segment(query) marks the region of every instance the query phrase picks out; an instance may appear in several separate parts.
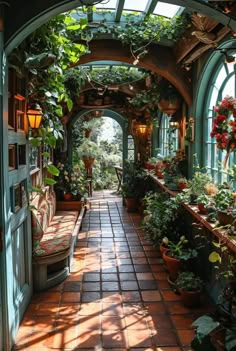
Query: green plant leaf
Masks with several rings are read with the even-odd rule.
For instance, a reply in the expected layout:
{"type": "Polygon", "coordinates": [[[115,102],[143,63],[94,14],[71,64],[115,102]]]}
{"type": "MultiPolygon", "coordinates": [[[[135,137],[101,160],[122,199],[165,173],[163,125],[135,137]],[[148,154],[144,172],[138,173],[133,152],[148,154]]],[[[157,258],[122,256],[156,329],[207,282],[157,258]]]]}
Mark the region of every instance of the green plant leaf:
{"type": "Polygon", "coordinates": [[[45,178],[44,179],[45,184],[50,185],[55,185],[57,183],[54,179],[48,178],[47,177],[45,178]]]}
{"type": "Polygon", "coordinates": [[[208,258],[211,263],[220,262],[221,262],[221,257],[217,252],[213,251],[213,253],[212,251],[208,258]]]}
{"type": "Polygon", "coordinates": [[[197,327],[197,332],[202,338],[208,335],[209,335],[209,333],[219,326],[220,323],[217,321],[213,321],[215,320],[211,317],[207,315],[204,315],[200,317],[192,323],[192,326],[197,327]]]}
{"type": "Polygon", "coordinates": [[[42,156],[47,158],[50,157],[50,153],[46,152],[44,152],[43,151],[42,156]]]}
{"type": "Polygon", "coordinates": [[[227,351],[233,351],[235,349],[236,345],[236,327],[235,325],[229,329],[226,329],[225,338],[225,346],[227,351]]]}
{"type": "Polygon", "coordinates": [[[30,138],[29,140],[30,144],[34,147],[36,147],[40,146],[41,142],[41,138],[30,138]]]}
{"type": "Polygon", "coordinates": [[[53,175],[56,176],[60,175],[59,174],[59,169],[53,165],[49,165],[47,168],[48,172],[53,175]]]}

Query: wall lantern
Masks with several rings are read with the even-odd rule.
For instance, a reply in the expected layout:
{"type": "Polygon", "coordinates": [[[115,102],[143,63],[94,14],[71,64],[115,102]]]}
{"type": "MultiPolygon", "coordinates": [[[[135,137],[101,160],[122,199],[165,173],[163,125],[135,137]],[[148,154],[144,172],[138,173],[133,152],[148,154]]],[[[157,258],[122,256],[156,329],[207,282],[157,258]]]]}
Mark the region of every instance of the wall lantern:
{"type": "Polygon", "coordinates": [[[37,104],[35,104],[29,108],[27,112],[28,119],[31,129],[38,129],[40,126],[42,119],[43,114],[42,111],[41,107],[37,104]]]}
{"type": "Polygon", "coordinates": [[[143,124],[139,124],[137,127],[140,134],[143,135],[145,134],[147,129],[147,125],[143,124]]]}

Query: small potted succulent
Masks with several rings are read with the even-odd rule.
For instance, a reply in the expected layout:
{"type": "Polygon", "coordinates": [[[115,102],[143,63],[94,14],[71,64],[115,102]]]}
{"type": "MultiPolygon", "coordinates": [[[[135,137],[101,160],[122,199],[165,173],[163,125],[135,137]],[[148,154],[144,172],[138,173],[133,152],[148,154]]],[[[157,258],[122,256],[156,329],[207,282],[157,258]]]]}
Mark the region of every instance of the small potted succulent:
{"type": "Polygon", "coordinates": [[[177,280],[175,282],[177,288],[181,296],[182,301],[185,306],[189,307],[198,306],[200,303],[200,299],[202,291],[203,285],[203,281],[201,278],[191,271],[184,271],[179,273],[177,280]]]}

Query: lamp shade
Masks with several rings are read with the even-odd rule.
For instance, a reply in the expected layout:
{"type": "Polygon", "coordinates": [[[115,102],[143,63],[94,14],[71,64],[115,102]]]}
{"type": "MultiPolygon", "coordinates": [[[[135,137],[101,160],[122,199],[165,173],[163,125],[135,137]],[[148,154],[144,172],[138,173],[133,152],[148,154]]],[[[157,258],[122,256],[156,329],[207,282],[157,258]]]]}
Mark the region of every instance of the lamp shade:
{"type": "Polygon", "coordinates": [[[143,124],[139,124],[138,126],[138,130],[140,134],[145,134],[147,129],[147,125],[143,124]]]}
{"type": "Polygon", "coordinates": [[[42,119],[42,112],[41,107],[37,104],[34,105],[28,109],[27,113],[29,124],[32,129],[38,129],[40,126],[42,119]]]}

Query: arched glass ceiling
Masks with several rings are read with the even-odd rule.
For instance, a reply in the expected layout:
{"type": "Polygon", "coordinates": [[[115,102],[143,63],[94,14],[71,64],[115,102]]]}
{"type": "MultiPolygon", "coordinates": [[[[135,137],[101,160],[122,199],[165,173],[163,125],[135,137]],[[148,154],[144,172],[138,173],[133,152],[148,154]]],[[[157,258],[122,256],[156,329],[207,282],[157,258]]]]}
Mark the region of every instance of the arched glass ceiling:
{"type": "Polygon", "coordinates": [[[127,12],[128,11],[133,11],[142,12],[145,14],[151,14],[163,16],[170,18],[182,12],[184,8],[176,5],[165,3],[155,0],[149,1],[151,0],[144,0],[140,1],[134,0],[106,0],[101,3],[96,5],[96,9],[113,10],[122,13],[123,10],[127,12]]]}

